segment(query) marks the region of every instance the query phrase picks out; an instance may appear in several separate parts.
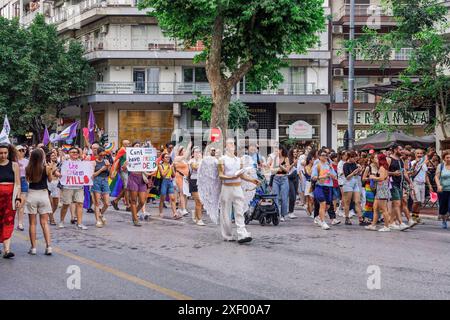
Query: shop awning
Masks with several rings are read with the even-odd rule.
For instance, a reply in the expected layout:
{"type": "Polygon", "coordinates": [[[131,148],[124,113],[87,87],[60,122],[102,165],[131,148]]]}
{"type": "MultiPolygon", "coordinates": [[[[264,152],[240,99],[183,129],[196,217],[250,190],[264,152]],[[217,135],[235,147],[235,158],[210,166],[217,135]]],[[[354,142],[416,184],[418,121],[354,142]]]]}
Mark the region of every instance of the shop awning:
{"type": "Polygon", "coordinates": [[[425,148],[435,144],[435,136],[417,137],[410,136],[400,131],[395,131],[393,132],[382,132],[373,135],[361,140],[355,142],[354,146],[356,150],[367,150],[374,149],[378,150],[383,149],[387,149],[391,147],[395,144],[399,144],[403,146],[410,145],[415,148],[425,148]]]}

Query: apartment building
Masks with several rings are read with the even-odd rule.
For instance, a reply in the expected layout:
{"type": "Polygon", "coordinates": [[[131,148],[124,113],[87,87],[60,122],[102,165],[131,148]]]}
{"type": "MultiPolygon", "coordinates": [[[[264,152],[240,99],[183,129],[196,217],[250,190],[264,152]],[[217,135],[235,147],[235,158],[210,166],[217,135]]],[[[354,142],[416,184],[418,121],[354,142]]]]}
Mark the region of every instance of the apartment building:
{"type": "MultiPolygon", "coordinates": [[[[85,46],[87,58],[96,71],[96,79],[90,84],[87,93],[74,101],[80,114],[83,125],[87,124],[87,115],[91,106],[95,113],[97,124],[108,133],[110,141],[118,142],[125,138],[132,140],[151,140],[155,146],[170,141],[173,130],[178,128],[192,129],[199,112],[184,108],[182,104],[195,98],[195,93],[211,94],[203,65],[193,63],[193,57],[203,49],[201,42],[193,47],[185,47],[181,41],[164,36],[156,20],[137,8],[135,0],[74,0],[70,1],[24,0],[0,0],[0,13],[8,18],[19,17],[24,25],[28,25],[38,13],[44,14],[48,22],[55,24],[61,37],[78,39],[85,46]]],[[[253,122],[261,129],[278,129],[272,138],[289,139],[289,126],[298,121],[304,121],[309,129],[307,135],[302,138],[306,144],[313,142],[319,145],[331,144],[331,133],[328,129],[331,119],[328,105],[331,101],[330,87],[331,39],[331,24],[321,36],[321,44],[304,54],[293,54],[288,57],[289,67],[281,70],[285,80],[275,89],[251,89],[247,87],[245,77],[234,90],[232,99],[239,99],[249,106],[253,122]]],[[[328,0],[323,3],[328,16],[331,12],[328,0]]]]}
{"type": "MultiPolygon", "coordinates": [[[[332,117],[332,147],[337,148],[343,146],[345,130],[347,129],[348,119],[347,107],[348,103],[349,54],[341,53],[343,46],[343,41],[349,39],[350,25],[350,0],[333,0],[332,5],[333,20],[332,25],[332,102],[330,106],[332,117]]],[[[403,48],[399,51],[393,50],[388,65],[384,65],[381,61],[365,61],[363,56],[356,54],[355,61],[355,98],[354,102],[355,114],[355,140],[365,138],[370,132],[370,128],[374,122],[373,111],[380,97],[361,90],[361,88],[373,87],[377,84],[390,84],[407,65],[412,48],[403,48]]],[[[389,32],[396,24],[391,12],[382,7],[380,0],[356,0],[355,13],[355,38],[362,33],[365,26],[375,29],[379,32],[389,32]]],[[[392,125],[401,130],[407,130],[412,134],[420,136],[425,135],[424,128],[429,122],[430,116],[429,111],[418,111],[414,115],[414,121],[402,118],[400,114],[394,112],[378,115],[385,123],[392,125]]]]}

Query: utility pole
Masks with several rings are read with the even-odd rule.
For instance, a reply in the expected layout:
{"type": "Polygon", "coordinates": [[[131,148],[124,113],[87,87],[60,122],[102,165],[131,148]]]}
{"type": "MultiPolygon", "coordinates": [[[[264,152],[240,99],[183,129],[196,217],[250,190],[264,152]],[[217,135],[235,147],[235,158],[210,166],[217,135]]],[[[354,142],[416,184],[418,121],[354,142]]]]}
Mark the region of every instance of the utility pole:
{"type": "MultiPolygon", "coordinates": [[[[348,141],[349,149],[353,149],[354,145],[354,68],[355,56],[352,50],[349,54],[349,66],[348,89],[348,141]]],[[[350,0],[350,32],[349,37],[350,41],[353,41],[355,37],[355,0],[350,0]]]]}

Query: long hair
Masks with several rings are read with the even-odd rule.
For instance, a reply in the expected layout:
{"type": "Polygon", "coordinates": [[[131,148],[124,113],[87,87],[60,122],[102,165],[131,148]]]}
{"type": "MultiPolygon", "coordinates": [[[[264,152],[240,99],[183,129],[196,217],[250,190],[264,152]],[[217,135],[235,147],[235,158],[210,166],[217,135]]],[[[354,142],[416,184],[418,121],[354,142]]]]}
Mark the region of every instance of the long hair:
{"type": "Polygon", "coordinates": [[[28,166],[26,168],[26,178],[29,182],[36,183],[40,181],[42,177],[43,173],[44,169],[45,171],[44,164],[44,159],[45,155],[43,150],[39,148],[35,149],[31,153],[28,166]]]}
{"type": "Polygon", "coordinates": [[[389,169],[389,165],[387,161],[386,155],[382,153],[381,153],[377,155],[378,163],[379,163],[379,167],[383,167],[387,170],[389,169]]]}
{"type": "Polygon", "coordinates": [[[289,162],[292,164],[294,161],[294,150],[297,149],[293,147],[289,150],[288,154],[289,162]]]}

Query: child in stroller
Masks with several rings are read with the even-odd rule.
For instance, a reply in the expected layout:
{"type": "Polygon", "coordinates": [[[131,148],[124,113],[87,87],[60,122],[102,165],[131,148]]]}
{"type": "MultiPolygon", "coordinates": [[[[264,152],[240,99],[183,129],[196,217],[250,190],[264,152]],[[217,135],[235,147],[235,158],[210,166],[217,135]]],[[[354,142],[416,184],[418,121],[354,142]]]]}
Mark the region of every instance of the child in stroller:
{"type": "Polygon", "coordinates": [[[265,177],[259,169],[257,175],[258,180],[262,183],[257,187],[255,196],[251,202],[249,206],[249,210],[245,214],[245,224],[249,224],[253,220],[258,220],[262,226],[263,225],[272,223],[275,225],[279,225],[279,210],[275,200],[277,195],[271,194],[270,188],[265,177]]]}

